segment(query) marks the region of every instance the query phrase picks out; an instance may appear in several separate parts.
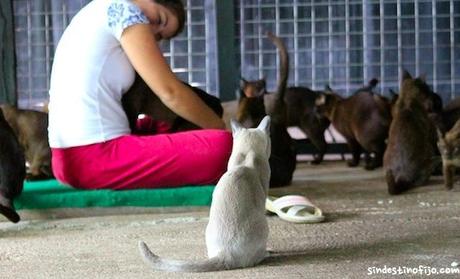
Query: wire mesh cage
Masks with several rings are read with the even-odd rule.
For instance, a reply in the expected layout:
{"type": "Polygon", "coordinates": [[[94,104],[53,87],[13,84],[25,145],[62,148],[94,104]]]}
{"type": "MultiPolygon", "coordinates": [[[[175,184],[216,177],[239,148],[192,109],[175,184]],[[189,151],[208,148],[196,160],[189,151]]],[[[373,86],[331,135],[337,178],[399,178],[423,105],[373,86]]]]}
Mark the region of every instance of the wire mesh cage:
{"type": "MultiPolygon", "coordinates": [[[[427,81],[446,101],[454,97],[460,88],[460,1],[448,0],[343,0],[235,0],[234,22],[236,33],[235,42],[237,53],[227,57],[232,60],[237,56],[236,63],[245,79],[267,78],[269,89],[275,86],[278,70],[277,51],[266,38],[265,31],[271,31],[280,36],[286,43],[291,60],[289,85],[301,85],[321,90],[327,83],[346,96],[375,76],[380,80],[379,91],[386,95],[389,89],[397,89],[403,67],[415,75],[426,75],[427,81]]],[[[90,0],[13,0],[17,67],[16,71],[19,106],[31,107],[47,98],[50,72],[55,47],[64,29],[78,10],[90,0]]],[[[219,90],[216,54],[216,46],[215,9],[215,0],[184,0],[187,10],[187,22],[183,33],[172,41],[163,43],[162,47],[173,70],[182,79],[217,96],[219,90]]]]}
{"type": "Polygon", "coordinates": [[[289,84],[306,86],[316,89],[322,89],[327,83],[345,95],[349,94],[375,76],[380,80],[379,91],[386,95],[389,89],[398,89],[402,70],[406,69],[415,75],[425,75],[429,84],[446,100],[452,99],[460,88],[460,54],[459,50],[460,30],[460,1],[446,0],[417,0],[413,1],[391,0],[347,0],[343,1],[329,0],[246,0],[237,2],[236,12],[240,61],[243,77],[254,79],[267,76],[268,86],[274,88],[278,69],[274,46],[266,39],[265,32],[271,31],[279,35],[286,43],[291,59],[289,84]]]}
{"type": "MultiPolygon", "coordinates": [[[[85,5],[91,0],[13,0],[13,8],[15,31],[17,92],[19,106],[32,108],[41,105],[48,97],[50,75],[55,48],[65,28],[70,22],[73,16],[85,5]]],[[[207,71],[207,65],[211,64],[210,60],[212,56],[207,55],[209,44],[206,43],[213,40],[211,33],[207,31],[207,21],[209,16],[205,9],[204,0],[184,0],[187,12],[186,28],[177,38],[161,44],[165,56],[175,73],[183,80],[194,86],[198,86],[212,94],[216,93],[215,71],[207,71]]]]}

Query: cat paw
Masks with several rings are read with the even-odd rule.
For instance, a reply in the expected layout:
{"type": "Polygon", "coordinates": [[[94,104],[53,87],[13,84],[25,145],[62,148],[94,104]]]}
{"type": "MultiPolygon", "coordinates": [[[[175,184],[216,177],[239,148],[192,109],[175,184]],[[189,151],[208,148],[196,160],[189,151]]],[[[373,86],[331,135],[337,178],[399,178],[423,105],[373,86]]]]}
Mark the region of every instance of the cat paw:
{"type": "Polygon", "coordinates": [[[347,164],[349,167],[354,167],[358,166],[359,162],[353,161],[348,161],[347,164]]]}
{"type": "Polygon", "coordinates": [[[318,158],[317,158],[311,161],[312,166],[313,165],[319,165],[322,161],[322,159],[318,158]]]}
{"type": "Polygon", "coordinates": [[[366,164],[364,168],[365,170],[369,170],[370,171],[375,169],[376,167],[374,165],[370,164],[366,164]]]}

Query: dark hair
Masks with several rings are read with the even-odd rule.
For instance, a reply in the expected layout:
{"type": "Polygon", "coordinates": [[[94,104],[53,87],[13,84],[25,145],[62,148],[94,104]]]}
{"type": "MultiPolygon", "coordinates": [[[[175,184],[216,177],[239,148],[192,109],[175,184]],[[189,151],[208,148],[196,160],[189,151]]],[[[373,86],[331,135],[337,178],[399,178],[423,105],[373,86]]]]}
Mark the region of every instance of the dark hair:
{"type": "Polygon", "coordinates": [[[181,33],[184,27],[186,18],[186,15],[184,6],[181,0],[154,0],[156,3],[161,5],[169,9],[172,13],[176,15],[178,20],[178,28],[172,37],[174,37],[181,33]]]}

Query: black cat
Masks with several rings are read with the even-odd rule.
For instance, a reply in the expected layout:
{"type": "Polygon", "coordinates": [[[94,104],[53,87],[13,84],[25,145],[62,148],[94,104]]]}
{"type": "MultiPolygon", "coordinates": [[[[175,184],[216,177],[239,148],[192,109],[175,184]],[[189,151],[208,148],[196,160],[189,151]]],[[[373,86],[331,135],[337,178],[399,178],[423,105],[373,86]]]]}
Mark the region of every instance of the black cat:
{"type": "Polygon", "coordinates": [[[287,130],[287,110],[285,101],[284,101],[288,76],[289,62],[287,51],[284,44],[279,38],[268,32],[268,37],[276,46],[280,52],[280,79],[279,79],[276,93],[271,94],[274,99],[269,109],[265,106],[264,97],[267,93],[265,79],[250,81],[242,80],[240,88],[241,92],[241,98],[239,99],[236,117],[237,121],[247,128],[253,128],[257,126],[267,113],[271,118],[270,132],[271,144],[271,154],[269,161],[271,170],[270,187],[277,187],[289,185],[291,183],[294,170],[296,166],[296,152],[294,143],[287,130]]]}
{"type": "MultiPolygon", "coordinates": [[[[136,122],[139,114],[144,114],[150,116],[152,119],[162,121],[168,125],[169,125],[169,131],[174,132],[198,129],[201,129],[194,124],[180,117],[166,106],[162,102],[159,98],[148,86],[139,75],[136,75],[135,81],[129,90],[122,97],[122,105],[128,119],[131,130],[133,134],[144,134],[145,132],[138,129],[136,122]]],[[[207,93],[199,88],[191,86],[184,82],[184,84],[188,86],[221,118],[223,114],[223,108],[219,99],[218,98],[207,93]]],[[[154,133],[156,131],[150,131],[154,133]]]]}
{"type": "Polygon", "coordinates": [[[17,223],[20,219],[20,217],[15,210],[13,202],[14,198],[19,196],[23,189],[23,184],[26,174],[24,153],[13,131],[5,119],[1,110],[0,111],[0,213],[2,214],[12,222],[17,223]]]}

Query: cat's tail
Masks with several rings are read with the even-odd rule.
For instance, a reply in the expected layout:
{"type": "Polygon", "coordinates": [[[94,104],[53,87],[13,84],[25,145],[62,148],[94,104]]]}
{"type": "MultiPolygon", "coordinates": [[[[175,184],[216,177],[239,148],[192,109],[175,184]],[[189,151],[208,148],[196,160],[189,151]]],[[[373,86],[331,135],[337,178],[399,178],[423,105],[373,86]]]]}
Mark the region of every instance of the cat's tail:
{"type": "Polygon", "coordinates": [[[289,73],[289,58],[287,50],[285,45],[283,41],[278,37],[272,33],[268,31],[267,35],[274,45],[278,48],[280,57],[280,69],[278,85],[276,94],[277,93],[278,94],[277,98],[281,100],[284,100],[284,95],[286,90],[289,73]]]}
{"type": "Polygon", "coordinates": [[[231,269],[231,267],[226,265],[224,260],[217,257],[209,259],[198,261],[183,261],[179,260],[165,259],[161,258],[153,253],[144,242],[140,241],[139,244],[139,248],[145,262],[150,265],[153,269],[166,271],[187,272],[205,272],[218,271],[222,270],[231,269]]]}
{"type": "Polygon", "coordinates": [[[16,223],[20,221],[20,217],[14,208],[14,205],[12,200],[5,197],[0,193],[0,214],[4,215],[8,220],[14,223],[16,223]]]}

